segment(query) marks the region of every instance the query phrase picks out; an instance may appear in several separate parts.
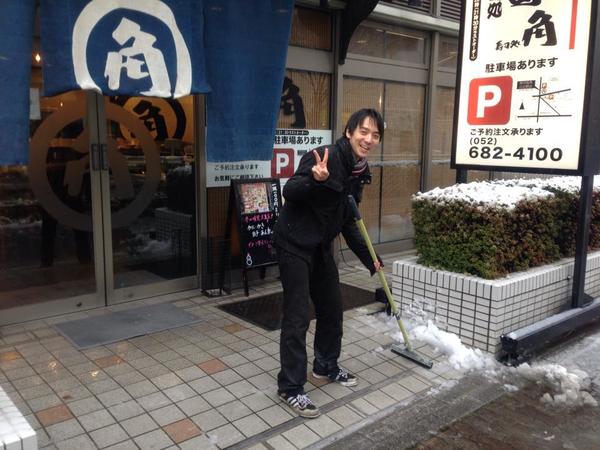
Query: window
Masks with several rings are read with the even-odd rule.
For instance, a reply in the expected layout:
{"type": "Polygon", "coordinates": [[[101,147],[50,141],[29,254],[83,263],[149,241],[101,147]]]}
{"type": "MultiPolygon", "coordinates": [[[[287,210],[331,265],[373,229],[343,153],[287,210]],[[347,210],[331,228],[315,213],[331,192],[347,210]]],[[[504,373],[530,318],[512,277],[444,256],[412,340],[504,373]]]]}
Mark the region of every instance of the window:
{"type": "Polygon", "coordinates": [[[293,14],[290,40],[289,44],[295,46],[314,49],[332,51],[332,27],[331,16],[323,12],[305,8],[295,8],[293,14]]]}
{"type": "Polygon", "coordinates": [[[353,53],[358,55],[381,58],[397,61],[425,65],[426,63],[429,36],[426,32],[399,27],[368,25],[363,24],[358,26],[351,39],[347,53],[353,53]]]}
{"type": "Polygon", "coordinates": [[[322,73],[293,70],[286,70],[282,92],[282,97],[277,128],[330,129],[330,105],[331,75],[322,73]]]}

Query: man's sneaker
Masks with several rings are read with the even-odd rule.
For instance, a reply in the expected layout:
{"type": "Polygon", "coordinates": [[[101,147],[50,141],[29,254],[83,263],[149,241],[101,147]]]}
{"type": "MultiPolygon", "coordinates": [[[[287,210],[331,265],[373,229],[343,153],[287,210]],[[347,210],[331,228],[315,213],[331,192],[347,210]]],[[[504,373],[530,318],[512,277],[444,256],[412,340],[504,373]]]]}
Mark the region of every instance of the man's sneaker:
{"type": "Polygon", "coordinates": [[[279,397],[294,411],[301,417],[310,418],[315,418],[319,416],[320,412],[317,406],[313,404],[308,395],[304,393],[300,393],[295,395],[290,395],[286,393],[279,393],[279,397]]]}
{"type": "Polygon", "coordinates": [[[323,379],[328,378],[330,381],[339,383],[343,386],[349,387],[356,386],[358,382],[357,377],[349,373],[345,370],[341,368],[338,368],[328,373],[317,371],[317,369],[313,369],[313,376],[318,379],[323,379]]]}

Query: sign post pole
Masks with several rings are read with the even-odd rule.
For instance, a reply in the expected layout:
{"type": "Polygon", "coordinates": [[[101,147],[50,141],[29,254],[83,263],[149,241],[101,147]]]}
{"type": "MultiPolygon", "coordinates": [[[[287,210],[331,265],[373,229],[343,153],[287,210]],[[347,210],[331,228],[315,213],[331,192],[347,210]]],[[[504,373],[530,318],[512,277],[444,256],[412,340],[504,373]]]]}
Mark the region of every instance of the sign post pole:
{"type": "Polygon", "coordinates": [[[578,225],[576,239],[576,249],[574,269],[571,308],[579,308],[592,301],[591,296],[585,294],[585,276],[587,261],[587,250],[591,218],[591,208],[594,177],[586,175],[582,177],[580,192],[579,215],[578,225]]]}

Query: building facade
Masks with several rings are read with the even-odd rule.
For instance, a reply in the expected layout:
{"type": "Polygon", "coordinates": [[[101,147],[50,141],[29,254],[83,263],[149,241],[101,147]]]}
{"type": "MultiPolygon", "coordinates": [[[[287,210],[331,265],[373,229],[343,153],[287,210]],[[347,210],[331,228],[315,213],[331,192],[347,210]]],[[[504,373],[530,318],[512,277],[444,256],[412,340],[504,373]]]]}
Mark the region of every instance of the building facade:
{"type": "MultiPolygon", "coordinates": [[[[200,95],[171,100],[148,97],[105,97],[85,91],[73,91],[52,97],[42,97],[40,34],[35,32],[32,62],[29,165],[0,167],[0,323],[5,324],[194,289],[212,290],[219,285],[221,273],[237,270],[228,257],[232,243],[227,228],[231,178],[256,169],[250,161],[224,167],[206,164],[204,98],[200,95]]],[[[293,17],[273,161],[260,175],[281,178],[283,183],[303,153],[316,145],[335,142],[350,114],[361,107],[373,107],[383,114],[386,124],[385,140],[370,156],[373,179],[365,191],[361,210],[374,244],[389,251],[412,248],[411,196],[419,191],[452,184],[456,176],[450,165],[460,10],[460,0],[398,0],[379,3],[369,17],[353,32],[344,61],[340,65],[340,32],[345,1],[297,1],[293,17]]],[[[472,178],[487,178],[491,174],[470,172],[472,178]]]]}

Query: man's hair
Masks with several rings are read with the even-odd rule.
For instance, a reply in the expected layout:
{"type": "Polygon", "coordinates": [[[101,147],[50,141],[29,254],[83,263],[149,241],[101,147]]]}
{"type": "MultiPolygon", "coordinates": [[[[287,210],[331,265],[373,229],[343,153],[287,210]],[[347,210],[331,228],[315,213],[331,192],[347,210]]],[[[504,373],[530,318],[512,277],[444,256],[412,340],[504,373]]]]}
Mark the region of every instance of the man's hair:
{"type": "Polygon", "coordinates": [[[365,118],[371,118],[376,124],[380,135],[380,139],[383,139],[384,131],[385,126],[384,121],[381,115],[377,110],[369,108],[364,108],[357,111],[351,115],[348,121],[344,130],[344,136],[346,136],[346,132],[349,132],[349,134],[353,134],[354,130],[362,124],[365,118]]]}

